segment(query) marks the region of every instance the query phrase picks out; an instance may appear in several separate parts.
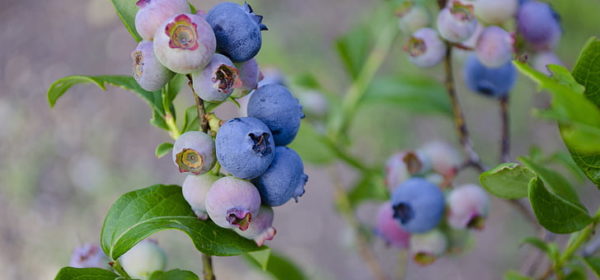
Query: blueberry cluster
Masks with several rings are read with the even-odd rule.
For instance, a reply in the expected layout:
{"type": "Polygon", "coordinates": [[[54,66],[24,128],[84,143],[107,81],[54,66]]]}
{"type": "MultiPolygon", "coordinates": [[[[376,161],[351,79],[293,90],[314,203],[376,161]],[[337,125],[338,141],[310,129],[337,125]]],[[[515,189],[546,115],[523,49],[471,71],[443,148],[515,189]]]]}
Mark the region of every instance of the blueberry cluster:
{"type": "Polygon", "coordinates": [[[552,50],[560,40],[561,32],[559,18],[549,4],[533,0],[526,1],[510,0],[478,0],[474,1],[458,0],[449,0],[437,15],[436,29],[429,27],[429,15],[426,9],[409,1],[404,3],[398,10],[399,24],[401,29],[410,35],[404,49],[409,55],[409,60],[416,65],[422,67],[431,67],[440,63],[448,53],[448,48],[455,47],[475,51],[468,57],[464,67],[464,77],[467,88],[477,93],[494,98],[504,98],[515,84],[517,72],[511,62],[514,56],[524,54],[534,54],[533,65],[539,70],[549,74],[546,64],[562,64],[552,50]],[[503,28],[510,20],[515,20],[516,30],[512,33],[503,28]]]}
{"type": "Polygon", "coordinates": [[[389,245],[403,249],[409,249],[414,260],[421,265],[426,265],[433,262],[442,255],[459,250],[463,244],[456,239],[468,238],[468,229],[482,229],[488,213],[489,199],[486,193],[481,187],[470,184],[452,188],[452,182],[462,162],[460,154],[449,144],[442,142],[430,142],[415,151],[405,151],[397,153],[390,157],[386,164],[385,181],[392,193],[391,200],[381,205],[376,218],[376,233],[389,245]]]}
{"type": "Polygon", "coordinates": [[[132,55],[134,62],[134,76],[142,88],[152,91],[160,89],[177,73],[191,76],[194,92],[205,102],[221,102],[230,97],[239,98],[251,93],[246,106],[246,116],[233,119],[210,127],[215,136],[199,131],[188,131],[180,136],[173,145],[172,159],[181,173],[189,173],[182,186],[184,197],[198,218],[205,220],[209,218],[220,227],[232,229],[245,238],[252,239],[260,246],[267,240],[271,240],[276,232],[273,226],[273,207],[282,205],[292,199],[296,200],[304,194],[304,187],[308,179],[300,156],[293,150],[285,146],[292,142],[298,132],[303,114],[302,107],[286,86],[276,81],[262,80],[263,76],[254,57],[259,52],[262,43],[261,32],[267,29],[260,16],[255,14],[249,4],[240,5],[228,2],[220,3],[207,12],[192,14],[186,0],[140,0],[136,3],[140,8],[136,16],[136,29],[143,39],[132,55]]]}

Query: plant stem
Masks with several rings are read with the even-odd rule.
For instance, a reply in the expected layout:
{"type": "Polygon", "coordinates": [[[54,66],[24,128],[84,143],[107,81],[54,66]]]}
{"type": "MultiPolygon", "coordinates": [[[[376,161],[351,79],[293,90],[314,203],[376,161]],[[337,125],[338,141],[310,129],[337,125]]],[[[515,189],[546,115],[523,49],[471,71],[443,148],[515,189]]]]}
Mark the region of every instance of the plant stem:
{"type": "Polygon", "coordinates": [[[203,272],[203,279],[206,280],[216,280],[216,278],[213,269],[211,256],[206,254],[202,254],[203,272]]]}
{"type": "Polygon", "coordinates": [[[333,152],[337,155],[337,157],[349,165],[355,168],[364,173],[372,172],[373,171],[363,164],[360,160],[356,158],[351,155],[341,147],[326,136],[322,136],[322,140],[331,150],[333,152]]]}
{"type": "Polygon", "coordinates": [[[128,274],[123,268],[118,261],[119,260],[115,260],[111,265],[112,267],[120,276],[125,278],[126,279],[131,279],[131,278],[128,274]]]}
{"type": "Polygon", "coordinates": [[[454,83],[454,78],[452,64],[452,45],[447,43],[447,49],[444,61],[445,73],[445,86],[448,94],[451,101],[454,118],[455,129],[459,137],[459,141],[463,148],[468,160],[468,165],[474,167],[480,172],[486,171],[486,167],[482,164],[479,156],[472,147],[472,143],[468,129],[464,119],[464,115],[457,96],[454,83]]]}
{"type": "Polygon", "coordinates": [[[333,185],[335,189],[335,199],[340,213],[351,227],[355,234],[357,249],[361,257],[365,262],[373,274],[373,279],[380,280],[386,280],[387,278],[382,267],[381,266],[378,261],[375,254],[370,247],[367,238],[361,229],[360,224],[353,212],[347,193],[341,184],[338,172],[336,166],[332,166],[330,170],[333,180],[333,185]]]}
{"type": "Polygon", "coordinates": [[[201,130],[206,133],[210,130],[208,120],[206,117],[206,112],[204,104],[204,101],[199,97],[195,91],[193,86],[193,82],[192,78],[190,74],[186,75],[188,79],[188,85],[192,91],[195,101],[201,130]]]}
{"type": "Polygon", "coordinates": [[[510,130],[509,107],[509,94],[507,94],[499,100],[501,120],[502,124],[501,145],[500,162],[510,162],[510,130]]]}

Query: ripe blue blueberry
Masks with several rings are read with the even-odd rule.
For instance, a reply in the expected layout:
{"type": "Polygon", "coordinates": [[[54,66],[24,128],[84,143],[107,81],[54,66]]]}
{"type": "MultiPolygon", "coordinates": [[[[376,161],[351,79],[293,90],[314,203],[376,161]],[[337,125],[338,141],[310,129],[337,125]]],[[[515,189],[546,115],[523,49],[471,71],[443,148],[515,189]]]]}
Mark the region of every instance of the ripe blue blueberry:
{"type": "Polygon", "coordinates": [[[488,96],[498,98],[506,96],[513,87],[515,83],[517,75],[516,70],[511,61],[506,62],[505,64],[497,68],[488,68],[479,61],[476,56],[472,55],[467,60],[464,67],[464,77],[467,87],[471,90],[477,93],[488,96]]]}
{"type": "Polygon", "coordinates": [[[393,210],[392,206],[390,202],[386,202],[380,206],[377,214],[376,221],[376,231],[377,235],[381,238],[388,244],[395,247],[399,248],[404,249],[408,248],[411,234],[403,229],[396,221],[393,216],[393,210]]]}
{"type": "Polygon", "coordinates": [[[408,180],[397,186],[393,192],[391,201],[394,212],[394,217],[406,231],[413,233],[424,233],[436,227],[443,217],[445,204],[444,195],[438,186],[422,178],[415,177],[408,180]]]}
{"type": "Polygon", "coordinates": [[[277,232],[275,228],[272,226],[274,217],[274,213],[271,207],[262,205],[256,217],[253,217],[251,222],[246,231],[242,231],[237,228],[233,230],[240,235],[248,239],[253,239],[258,246],[262,246],[266,240],[272,240],[277,232]]]}
{"type": "Polygon", "coordinates": [[[214,54],[210,63],[202,71],[193,73],[192,75],[194,88],[199,97],[208,102],[220,102],[226,100],[233,92],[235,88],[241,87],[242,83],[239,72],[231,60],[225,56],[218,54],[214,54]]]}
{"type": "Polygon", "coordinates": [[[260,196],[255,186],[247,181],[232,177],[223,177],[215,182],[207,193],[206,200],[206,209],[209,216],[214,223],[223,228],[236,228],[242,231],[247,230],[255,217],[259,212],[261,201],[260,196]]]}
{"type": "Polygon", "coordinates": [[[227,2],[223,2],[213,7],[207,14],[206,19],[214,31],[217,39],[217,51],[226,55],[234,62],[243,62],[251,59],[259,52],[262,42],[261,31],[268,29],[262,22],[262,16],[254,14],[252,8],[246,2],[243,6],[235,3],[227,2]]]}
{"type": "Polygon", "coordinates": [[[162,23],[175,14],[187,13],[191,12],[189,6],[186,0],[139,0],[135,3],[139,8],[135,18],[135,26],[138,33],[144,40],[153,40],[156,31],[162,23]]]}
{"type": "Polygon", "coordinates": [[[439,230],[433,230],[423,234],[418,234],[412,235],[410,242],[410,249],[411,255],[415,262],[420,265],[425,266],[431,264],[437,260],[441,256],[445,253],[448,247],[448,238],[439,230]]]}
{"type": "Polygon", "coordinates": [[[273,160],[275,152],[275,146],[272,134],[268,127],[258,119],[249,117],[231,119],[223,124],[216,135],[216,150],[217,158],[222,167],[236,177],[244,179],[252,179],[257,177],[265,172],[273,160]]]}
{"type": "Polygon", "coordinates": [[[502,66],[512,58],[513,46],[513,37],[505,30],[497,26],[490,26],[485,28],[478,38],[475,49],[477,57],[478,57],[481,63],[488,67],[493,68],[502,66]]]}
{"type": "Polygon", "coordinates": [[[489,198],[486,192],[480,187],[476,185],[470,184],[453,189],[447,196],[448,210],[448,224],[453,227],[459,229],[471,228],[480,230],[484,228],[484,223],[489,211],[489,198]]]}
{"type": "Polygon", "coordinates": [[[304,118],[304,114],[298,100],[294,97],[286,87],[280,85],[273,84],[263,86],[257,89],[252,95],[247,106],[247,110],[248,116],[256,118],[264,122],[271,130],[277,146],[283,146],[292,142],[298,132],[302,118],[304,118]]]}
{"type": "Polygon", "coordinates": [[[195,175],[188,175],[184,181],[182,185],[182,191],[184,198],[188,203],[198,218],[205,221],[208,217],[205,203],[207,194],[212,185],[220,177],[209,174],[204,174],[199,176],[195,175]]]}
{"type": "Polygon", "coordinates": [[[72,253],[69,266],[77,268],[100,268],[109,269],[109,260],[98,245],[94,244],[86,243],[81,246],[74,249],[72,253]]]}
{"type": "Polygon", "coordinates": [[[404,47],[404,49],[409,55],[409,60],[414,64],[420,67],[431,67],[437,64],[442,60],[446,53],[446,46],[433,28],[422,28],[417,31],[408,39],[407,43],[404,47]]]}
{"type": "Polygon", "coordinates": [[[198,131],[190,131],[181,135],[176,141],[173,148],[172,155],[173,161],[178,168],[180,172],[189,172],[196,175],[203,174],[212,169],[215,163],[215,146],[211,137],[205,133],[198,131]]]}
{"type": "Polygon", "coordinates": [[[459,1],[453,0],[446,8],[442,9],[438,15],[437,22],[437,28],[441,37],[451,42],[459,43],[469,39],[476,29],[477,25],[477,21],[473,10],[473,6],[469,4],[464,4],[459,1]]]}
{"type": "Polygon", "coordinates": [[[147,91],[155,91],[159,90],[173,77],[174,73],[169,70],[161,64],[156,58],[153,49],[153,43],[149,41],[141,41],[136,48],[131,54],[131,57],[133,61],[133,76],[140,86],[147,91]]]}
{"type": "Polygon", "coordinates": [[[163,249],[159,247],[155,240],[147,239],[140,242],[133,247],[119,258],[120,263],[125,271],[133,278],[144,280],[149,279],[151,274],[156,271],[163,270],[166,266],[166,255],[163,249]]]}
{"type": "Polygon", "coordinates": [[[166,67],[172,71],[177,73],[186,74],[202,70],[211,60],[215,52],[216,44],[215,36],[209,24],[204,20],[202,16],[193,14],[177,14],[165,21],[156,31],[154,38],[154,51],[159,61],[166,67]]]}
{"type": "Polygon", "coordinates": [[[541,50],[553,48],[559,41],[562,31],[560,26],[559,17],[549,4],[537,1],[527,1],[521,5],[517,15],[517,27],[519,32],[527,42],[531,44],[535,48],[541,50]]]}
{"type": "Polygon", "coordinates": [[[304,187],[309,177],[304,172],[304,168],[301,157],[292,149],[285,147],[276,147],[275,152],[275,157],[272,163],[265,173],[253,180],[260,193],[263,204],[270,206],[281,206],[292,198],[296,199],[304,194],[304,187]]]}

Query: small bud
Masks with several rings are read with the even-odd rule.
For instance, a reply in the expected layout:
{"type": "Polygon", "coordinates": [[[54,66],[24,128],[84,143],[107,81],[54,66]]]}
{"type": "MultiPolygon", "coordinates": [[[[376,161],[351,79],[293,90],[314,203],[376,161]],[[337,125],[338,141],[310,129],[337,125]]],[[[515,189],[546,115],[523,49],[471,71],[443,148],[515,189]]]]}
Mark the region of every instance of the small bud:
{"type": "Polygon", "coordinates": [[[435,230],[422,234],[416,234],[411,236],[410,243],[410,251],[413,258],[416,263],[425,266],[431,264],[436,261],[439,257],[443,255],[447,249],[448,243],[446,236],[439,230],[435,230]]]}

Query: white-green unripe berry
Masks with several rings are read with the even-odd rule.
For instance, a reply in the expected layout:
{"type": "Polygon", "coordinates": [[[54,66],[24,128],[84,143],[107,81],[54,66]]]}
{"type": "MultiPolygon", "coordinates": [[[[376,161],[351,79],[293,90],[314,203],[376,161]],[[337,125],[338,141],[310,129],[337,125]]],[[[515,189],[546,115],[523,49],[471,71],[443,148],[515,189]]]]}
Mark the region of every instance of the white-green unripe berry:
{"type": "Polygon", "coordinates": [[[447,238],[441,231],[436,229],[423,234],[415,234],[411,236],[410,243],[410,251],[413,258],[415,262],[421,265],[428,265],[434,262],[439,257],[445,253],[448,246],[448,242],[447,238]]]}
{"type": "Polygon", "coordinates": [[[208,217],[206,210],[206,206],[205,202],[207,193],[214,182],[220,177],[209,174],[198,175],[188,175],[184,181],[182,185],[182,189],[183,195],[185,199],[191,207],[194,212],[198,218],[205,221],[208,217]]]}
{"type": "Polygon", "coordinates": [[[173,77],[174,73],[162,65],[155,56],[153,49],[153,43],[150,41],[141,41],[135,50],[130,54],[133,62],[133,76],[140,86],[147,91],[155,91],[159,90],[173,77]]]}
{"type": "Polygon", "coordinates": [[[133,278],[144,280],[148,279],[153,272],[166,269],[166,255],[163,249],[159,247],[156,241],[147,239],[140,242],[119,258],[119,261],[124,270],[133,278]]]}

